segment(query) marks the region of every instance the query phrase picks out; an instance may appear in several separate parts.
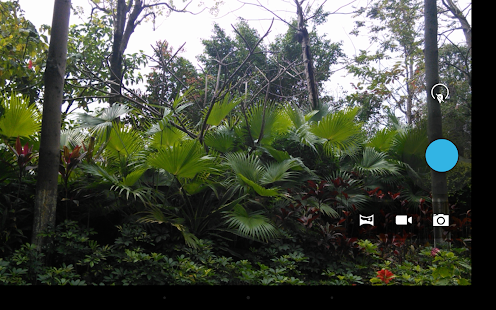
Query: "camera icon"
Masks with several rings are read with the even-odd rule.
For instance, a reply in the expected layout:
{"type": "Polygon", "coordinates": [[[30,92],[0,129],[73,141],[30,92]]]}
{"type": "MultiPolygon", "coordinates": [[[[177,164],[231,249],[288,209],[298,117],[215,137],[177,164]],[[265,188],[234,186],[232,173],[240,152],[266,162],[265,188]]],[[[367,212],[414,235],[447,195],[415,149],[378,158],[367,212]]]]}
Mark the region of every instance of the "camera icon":
{"type": "Polygon", "coordinates": [[[439,227],[440,226],[449,226],[449,215],[445,214],[433,214],[433,226],[439,227]]]}

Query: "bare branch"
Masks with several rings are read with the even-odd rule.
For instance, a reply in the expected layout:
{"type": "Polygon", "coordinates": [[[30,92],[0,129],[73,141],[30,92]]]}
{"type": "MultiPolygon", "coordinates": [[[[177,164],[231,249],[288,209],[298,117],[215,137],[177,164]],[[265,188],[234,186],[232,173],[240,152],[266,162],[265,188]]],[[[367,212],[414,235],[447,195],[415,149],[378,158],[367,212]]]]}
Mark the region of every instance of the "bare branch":
{"type": "Polygon", "coordinates": [[[156,6],[163,5],[167,6],[169,10],[176,12],[185,13],[189,13],[193,15],[197,15],[203,12],[207,7],[205,7],[200,11],[195,13],[190,11],[187,11],[187,7],[192,3],[192,0],[191,0],[181,9],[179,9],[179,10],[172,6],[168,3],[164,2],[155,3],[142,6],[144,7],[142,8],[151,8],[156,6]]]}
{"type": "Polygon", "coordinates": [[[290,23],[285,20],[271,10],[266,7],[260,3],[261,2],[257,0],[258,4],[251,3],[247,2],[244,2],[239,0],[237,1],[244,4],[242,5],[248,4],[246,5],[251,5],[261,7],[267,11],[269,12],[276,17],[281,21],[285,23],[290,27],[296,30],[296,27],[295,27],[290,23]]]}
{"type": "MultiPolygon", "coordinates": [[[[218,95],[223,91],[225,87],[229,84],[240,69],[251,57],[254,51],[257,47],[262,41],[269,33],[272,27],[274,21],[273,19],[271,23],[265,34],[258,40],[253,48],[248,46],[249,53],[242,62],[227,79],[220,88],[220,90],[216,91],[211,99],[211,103],[209,109],[206,114],[199,137],[201,143],[203,144],[203,140],[205,132],[207,125],[207,120],[212,110],[214,105],[219,97],[218,95]]],[[[237,30],[235,31],[239,34],[237,30]]]]}

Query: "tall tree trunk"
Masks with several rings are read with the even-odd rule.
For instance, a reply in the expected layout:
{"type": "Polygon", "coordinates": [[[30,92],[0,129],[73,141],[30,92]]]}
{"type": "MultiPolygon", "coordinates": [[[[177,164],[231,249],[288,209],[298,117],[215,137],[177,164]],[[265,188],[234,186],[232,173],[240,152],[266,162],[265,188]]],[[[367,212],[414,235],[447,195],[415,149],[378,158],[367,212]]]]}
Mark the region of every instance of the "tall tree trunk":
{"type": "Polygon", "coordinates": [[[118,0],[117,5],[116,14],[114,20],[114,32],[113,37],[112,52],[110,60],[110,73],[112,85],[111,86],[111,92],[114,96],[109,99],[109,103],[111,106],[116,102],[117,102],[121,93],[122,68],[123,52],[121,52],[121,45],[122,45],[126,19],[126,0],[118,0]]]}
{"type": "Polygon", "coordinates": [[[309,99],[311,106],[313,110],[318,110],[318,92],[317,85],[315,79],[315,72],[312,58],[310,48],[309,36],[308,32],[306,28],[301,5],[302,1],[299,4],[298,0],[294,0],[297,7],[297,13],[298,27],[297,38],[302,47],[302,52],[306,78],[308,92],[309,94],[309,99]]]}
{"type": "Polygon", "coordinates": [[[405,49],[405,58],[406,80],[406,87],[407,91],[406,106],[406,120],[408,125],[412,125],[412,115],[413,95],[413,90],[411,86],[411,84],[413,80],[413,67],[412,60],[409,55],[406,48],[405,49]]]}
{"type": "Polygon", "coordinates": [[[128,4],[125,0],[118,0],[116,12],[114,19],[114,30],[112,52],[110,63],[111,77],[111,81],[113,84],[111,87],[111,91],[113,95],[109,100],[109,104],[112,105],[119,100],[121,94],[123,73],[123,56],[128,44],[131,35],[139,23],[138,18],[144,9],[142,0],[128,0],[128,4]]]}
{"type": "Polygon", "coordinates": [[[71,0],[55,0],[52,22],[51,36],[45,73],[45,95],[44,100],[39,155],[39,161],[36,188],[32,242],[39,252],[46,240],[36,235],[46,229],[50,226],[55,226],[57,198],[58,177],[58,173],[60,162],[60,141],[61,119],[61,110],[67,54],[67,46],[70,14],[71,0]]]}
{"type": "MultiPolygon", "coordinates": [[[[437,100],[431,97],[430,91],[433,86],[439,82],[439,65],[437,40],[438,28],[436,0],[424,0],[425,36],[425,63],[426,85],[428,116],[428,138],[430,143],[438,139],[442,138],[442,118],[440,104],[437,100]]],[[[445,172],[438,172],[431,169],[432,205],[434,214],[449,214],[446,176],[445,172]]],[[[442,227],[434,227],[434,247],[444,243],[443,238],[443,231],[442,227]]]]}

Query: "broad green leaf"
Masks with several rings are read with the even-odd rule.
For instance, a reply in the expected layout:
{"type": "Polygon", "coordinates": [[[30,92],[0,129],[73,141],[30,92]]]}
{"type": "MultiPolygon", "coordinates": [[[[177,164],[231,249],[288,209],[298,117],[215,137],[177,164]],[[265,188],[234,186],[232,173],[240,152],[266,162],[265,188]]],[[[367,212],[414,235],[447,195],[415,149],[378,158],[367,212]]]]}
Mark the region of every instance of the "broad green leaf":
{"type": "Polygon", "coordinates": [[[310,131],[318,137],[323,138],[327,140],[324,146],[327,152],[331,153],[332,149],[336,148],[340,150],[345,150],[353,147],[360,143],[361,126],[353,120],[359,110],[356,108],[347,110],[325,115],[321,120],[316,123],[313,123],[310,127],[310,131]]]}
{"type": "Polygon", "coordinates": [[[214,129],[210,130],[206,135],[204,141],[206,145],[222,153],[225,153],[230,151],[234,148],[236,139],[234,132],[225,126],[219,126],[214,129]]]}
{"type": "Polygon", "coordinates": [[[196,141],[190,140],[186,140],[181,142],[176,143],[172,146],[160,148],[156,153],[150,155],[147,163],[153,167],[163,169],[179,178],[194,178],[198,173],[206,171],[212,172],[216,171],[214,164],[213,157],[204,155],[204,151],[200,144],[196,141]]]}
{"type": "Polygon", "coordinates": [[[213,106],[207,121],[208,126],[209,125],[216,126],[220,125],[222,121],[229,113],[233,108],[241,102],[242,98],[242,97],[231,100],[230,101],[230,96],[226,95],[223,101],[221,102],[214,103],[214,106],[213,106]]]}
{"type": "Polygon", "coordinates": [[[253,188],[258,194],[262,196],[266,196],[271,197],[279,195],[277,189],[267,189],[252,181],[247,178],[241,174],[237,174],[237,176],[241,178],[244,182],[253,188]]]}
{"type": "Polygon", "coordinates": [[[146,170],[147,169],[137,169],[139,170],[135,170],[126,175],[127,176],[123,178],[123,182],[122,183],[126,186],[133,186],[143,174],[146,170]]]}
{"type": "Polygon", "coordinates": [[[41,129],[41,118],[35,105],[29,105],[27,98],[17,96],[16,94],[12,93],[9,99],[2,100],[0,104],[3,111],[3,113],[0,117],[0,135],[7,137],[5,138],[28,137],[34,135],[41,129]]]}
{"type": "Polygon", "coordinates": [[[226,218],[226,223],[229,228],[235,228],[239,235],[267,242],[268,239],[277,237],[278,233],[275,227],[270,223],[269,219],[262,215],[260,211],[249,213],[242,205],[236,205],[232,211],[228,212],[224,218],[226,218]]]}

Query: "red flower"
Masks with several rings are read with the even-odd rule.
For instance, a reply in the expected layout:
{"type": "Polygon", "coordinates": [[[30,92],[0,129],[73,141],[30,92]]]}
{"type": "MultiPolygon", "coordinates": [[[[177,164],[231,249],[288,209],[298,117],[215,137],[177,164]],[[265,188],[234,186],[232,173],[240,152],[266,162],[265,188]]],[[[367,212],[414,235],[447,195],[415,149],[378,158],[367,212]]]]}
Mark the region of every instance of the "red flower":
{"type": "Polygon", "coordinates": [[[32,69],[33,65],[33,64],[32,60],[29,60],[28,65],[28,69],[32,69]]]}
{"type": "Polygon", "coordinates": [[[434,257],[435,257],[440,250],[437,248],[433,248],[431,252],[431,256],[434,257]]]}
{"type": "Polygon", "coordinates": [[[383,282],[387,284],[390,280],[396,276],[390,271],[385,269],[381,269],[381,270],[377,272],[377,277],[383,282]]]}

